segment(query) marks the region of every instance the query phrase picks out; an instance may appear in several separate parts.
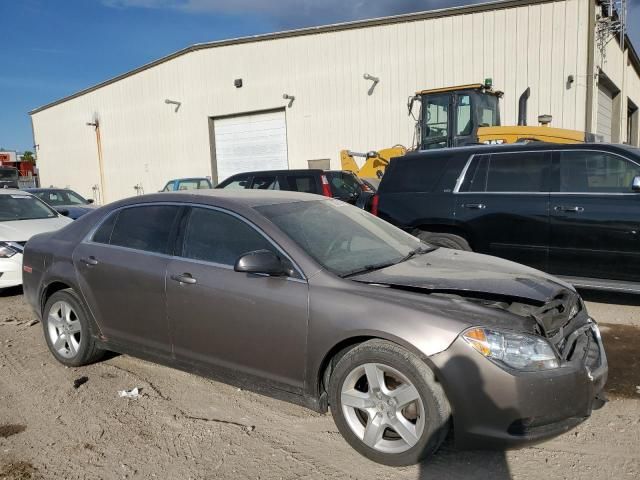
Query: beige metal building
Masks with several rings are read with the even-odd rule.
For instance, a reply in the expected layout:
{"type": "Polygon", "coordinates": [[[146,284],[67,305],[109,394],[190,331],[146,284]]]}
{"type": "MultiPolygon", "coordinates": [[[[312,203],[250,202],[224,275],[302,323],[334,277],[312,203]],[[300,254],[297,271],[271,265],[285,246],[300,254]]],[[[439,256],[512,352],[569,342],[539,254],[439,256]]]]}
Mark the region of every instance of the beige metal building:
{"type": "Polygon", "coordinates": [[[498,2],[195,45],[31,112],[42,185],[68,186],[90,197],[100,195],[102,201],[111,201],[144,191],[148,193],[161,189],[169,178],[210,175],[215,181],[244,170],[328,166],[339,168],[339,151],[344,148],[363,151],[399,144],[412,145],[414,121],[407,115],[406,100],[415,90],[484,81],[492,77],[495,88],[506,92],[501,104],[503,125],[516,123],[518,97],[526,87],[531,87],[528,124],[536,124],[539,113],[553,115],[553,126],[599,133],[607,141],[639,144],[640,61],[627,37],[623,42],[607,26],[611,21],[598,0],[509,0],[498,2]],[[377,83],[363,75],[379,78],[377,83]]]}

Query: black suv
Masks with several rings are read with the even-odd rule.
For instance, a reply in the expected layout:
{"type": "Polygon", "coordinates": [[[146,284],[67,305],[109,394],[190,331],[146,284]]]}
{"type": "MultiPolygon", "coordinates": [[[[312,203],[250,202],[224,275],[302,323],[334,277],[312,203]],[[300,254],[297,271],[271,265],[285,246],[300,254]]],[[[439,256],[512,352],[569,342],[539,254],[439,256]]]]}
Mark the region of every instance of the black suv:
{"type": "Polygon", "coordinates": [[[373,201],[373,213],[435,245],[490,254],[528,265],[565,278],[577,286],[640,292],[640,149],[620,145],[600,144],[566,145],[531,143],[516,145],[477,146],[409,154],[391,161],[373,201]]]}
{"type": "Polygon", "coordinates": [[[301,170],[283,170],[248,172],[234,175],[219,184],[216,188],[257,189],[283,190],[317,194],[335,198],[364,208],[372,195],[371,189],[366,185],[354,174],[348,171],[328,171],[317,169],[311,169],[301,170]]]}

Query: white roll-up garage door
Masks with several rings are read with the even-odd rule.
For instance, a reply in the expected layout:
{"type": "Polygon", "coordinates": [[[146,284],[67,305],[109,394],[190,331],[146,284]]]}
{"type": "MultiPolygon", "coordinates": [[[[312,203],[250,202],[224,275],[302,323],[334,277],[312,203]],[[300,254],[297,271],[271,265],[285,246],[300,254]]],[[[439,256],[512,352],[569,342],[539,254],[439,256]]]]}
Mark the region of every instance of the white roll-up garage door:
{"type": "Polygon", "coordinates": [[[258,170],[265,170],[288,169],[287,137],[285,111],[280,111],[271,112],[214,119],[215,154],[217,169],[217,177],[220,182],[232,175],[244,172],[258,170]]]}
{"type": "Polygon", "coordinates": [[[598,90],[598,104],[597,127],[597,134],[602,135],[604,142],[611,142],[612,138],[613,112],[613,103],[614,95],[612,91],[600,83],[598,90]]]}

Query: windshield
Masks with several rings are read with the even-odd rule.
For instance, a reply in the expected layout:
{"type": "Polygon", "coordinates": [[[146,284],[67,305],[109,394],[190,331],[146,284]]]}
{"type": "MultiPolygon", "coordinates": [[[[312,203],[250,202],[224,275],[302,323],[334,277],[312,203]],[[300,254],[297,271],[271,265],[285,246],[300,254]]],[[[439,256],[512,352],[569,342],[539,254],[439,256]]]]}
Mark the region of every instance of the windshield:
{"type": "Polygon", "coordinates": [[[12,221],[51,218],[58,217],[57,213],[40,200],[31,195],[17,193],[15,194],[0,194],[0,221],[12,221]]]}
{"type": "Polygon", "coordinates": [[[17,169],[9,168],[0,168],[0,180],[13,180],[17,181],[18,179],[18,173],[17,169]]]}
{"type": "Polygon", "coordinates": [[[31,192],[35,195],[49,205],[54,207],[61,206],[86,205],[88,202],[78,194],[69,190],[46,190],[48,191],[31,192]]]}
{"type": "Polygon", "coordinates": [[[300,247],[325,268],[338,275],[345,276],[398,263],[421,247],[429,248],[421,241],[384,221],[362,210],[337,200],[326,201],[311,201],[264,206],[256,208],[296,242],[300,247]]]}

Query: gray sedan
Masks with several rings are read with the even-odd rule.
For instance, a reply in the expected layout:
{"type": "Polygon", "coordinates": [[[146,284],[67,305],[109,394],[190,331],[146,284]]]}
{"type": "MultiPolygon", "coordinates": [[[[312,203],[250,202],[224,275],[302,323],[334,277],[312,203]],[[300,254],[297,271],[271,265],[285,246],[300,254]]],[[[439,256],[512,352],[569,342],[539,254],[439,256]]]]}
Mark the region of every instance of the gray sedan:
{"type": "Polygon", "coordinates": [[[185,370],[198,372],[324,412],[330,407],[339,431],[358,452],[380,463],[399,466],[415,463],[435,452],[451,429],[459,447],[507,447],[553,437],[579,424],[604,402],[600,396],[607,376],[607,363],[596,322],[590,318],[580,297],[571,286],[541,272],[493,257],[433,247],[353,206],[327,198],[291,192],[214,190],[203,192],[155,194],[123,200],[91,212],[60,231],[36,236],[28,242],[24,255],[24,293],[43,323],[45,339],[54,357],[65,366],[80,366],[99,360],[105,350],[131,354],[185,370]]]}

